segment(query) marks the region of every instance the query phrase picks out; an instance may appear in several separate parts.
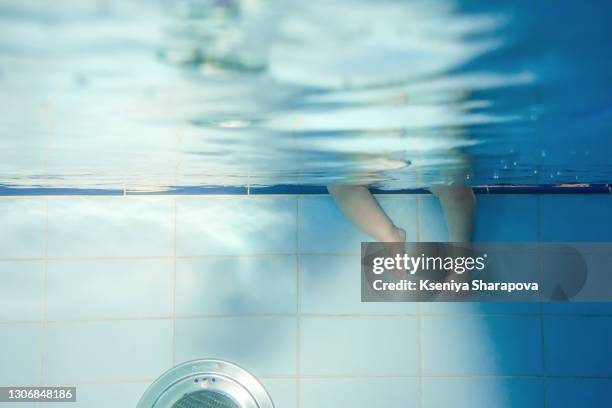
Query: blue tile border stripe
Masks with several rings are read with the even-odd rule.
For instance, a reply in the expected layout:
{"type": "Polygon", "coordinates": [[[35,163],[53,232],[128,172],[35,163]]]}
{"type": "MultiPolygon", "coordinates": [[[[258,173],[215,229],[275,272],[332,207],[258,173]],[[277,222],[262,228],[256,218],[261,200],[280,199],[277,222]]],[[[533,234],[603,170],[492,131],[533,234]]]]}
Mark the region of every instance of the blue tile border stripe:
{"type": "MultiPolygon", "coordinates": [[[[41,187],[25,188],[14,187],[0,184],[0,196],[126,196],[167,195],[171,196],[182,195],[314,195],[328,194],[325,186],[307,185],[286,185],[238,187],[234,186],[203,186],[181,187],[170,187],[166,190],[160,191],[137,191],[118,189],[45,188],[41,187]]],[[[612,194],[612,184],[541,185],[501,185],[489,185],[473,186],[475,194],[612,194]]],[[[385,190],[374,187],[370,190],[376,194],[430,194],[427,189],[407,189],[385,190]]]]}
{"type": "Polygon", "coordinates": [[[19,188],[0,185],[0,196],[38,196],[61,195],[71,196],[72,195],[103,196],[119,196],[124,195],[124,190],[108,189],[89,189],[67,188],[44,188],[40,187],[28,188],[19,188]]]}

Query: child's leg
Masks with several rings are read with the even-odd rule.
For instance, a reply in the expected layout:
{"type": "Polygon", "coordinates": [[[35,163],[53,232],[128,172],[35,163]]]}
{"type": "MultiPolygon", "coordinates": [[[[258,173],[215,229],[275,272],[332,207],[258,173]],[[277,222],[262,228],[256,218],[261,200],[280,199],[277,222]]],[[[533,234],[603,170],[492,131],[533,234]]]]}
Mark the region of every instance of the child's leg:
{"type": "Polygon", "coordinates": [[[358,227],[378,241],[383,242],[405,242],[405,231],[396,227],[385,213],[366,186],[350,185],[333,185],[328,187],[329,192],[342,212],[358,227]]]}
{"type": "Polygon", "coordinates": [[[449,234],[449,242],[470,242],[472,238],[475,207],[475,197],[472,188],[468,186],[437,186],[430,188],[430,191],[439,198],[445,217],[449,234]]]}

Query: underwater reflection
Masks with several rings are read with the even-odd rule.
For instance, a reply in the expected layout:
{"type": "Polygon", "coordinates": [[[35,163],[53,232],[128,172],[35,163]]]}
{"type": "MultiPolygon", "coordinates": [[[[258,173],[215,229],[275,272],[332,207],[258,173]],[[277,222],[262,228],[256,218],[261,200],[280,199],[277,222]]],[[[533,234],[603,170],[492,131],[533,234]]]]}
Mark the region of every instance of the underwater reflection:
{"type": "Polygon", "coordinates": [[[60,6],[29,1],[19,2],[0,1],[1,38],[0,45],[2,108],[5,113],[0,120],[0,184],[15,187],[61,187],[157,190],[184,186],[360,183],[390,188],[405,188],[453,182],[466,184],[596,182],[610,179],[610,149],[596,149],[612,126],[608,115],[610,81],[603,66],[601,36],[610,7],[590,5],[580,11],[591,18],[591,26],[572,25],[572,7],[556,4],[554,16],[530,5],[526,0],[489,2],[479,1],[337,1],[183,0],[179,2],[98,0],[64,2],[60,6]],[[555,34],[572,26],[571,46],[558,45],[555,34]],[[583,58],[577,58],[577,48],[594,43],[583,58]]]}

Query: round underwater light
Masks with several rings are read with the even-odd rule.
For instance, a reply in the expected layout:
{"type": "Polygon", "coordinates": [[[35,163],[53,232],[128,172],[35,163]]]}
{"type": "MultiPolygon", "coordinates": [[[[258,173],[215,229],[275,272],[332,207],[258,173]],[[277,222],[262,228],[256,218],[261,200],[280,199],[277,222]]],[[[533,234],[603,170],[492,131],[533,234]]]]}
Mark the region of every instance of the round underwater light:
{"type": "Polygon", "coordinates": [[[207,360],[195,360],[181,364],[166,372],[153,383],[145,392],[138,403],[137,408],[273,408],[272,401],[262,384],[251,374],[235,364],[220,360],[207,360]]]}

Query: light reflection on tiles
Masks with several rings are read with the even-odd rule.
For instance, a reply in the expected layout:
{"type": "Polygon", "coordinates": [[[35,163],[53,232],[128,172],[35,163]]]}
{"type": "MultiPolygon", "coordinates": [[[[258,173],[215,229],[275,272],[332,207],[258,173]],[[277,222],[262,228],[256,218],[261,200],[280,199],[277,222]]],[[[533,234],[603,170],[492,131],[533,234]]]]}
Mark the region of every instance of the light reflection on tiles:
{"type": "MultiPolygon", "coordinates": [[[[0,378],[3,383],[37,384],[42,373],[46,383],[74,382],[82,387],[83,405],[107,392],[133,402],[145,386],[171,364],[175,341],[177,361],[213,356],[235,360],[263,377],[280,408],[324,406],[334,400],[326,394],[328,386],[341,384],[347,395],[361,395],[359,401],[371,401],[362,384],[387,383],[391,402],[423,400],[423,407],[440,407],[446,397],[464,405],[487,406],[496,395],[500,404],[518,401],[526,406],[540,406],[541,380],[548,378],[548,406],[561,406],[562,381],[571,381],[572,390],[599,390],[597,381],[612,381],[607,346],[611,314],[608,304],[544,305],[543,327],[539,309],[524,305],[440,304],[403,304],[363,305],[351,277],[360,273],[353,266],[362,236],[341,218],[328,195],[301,197],[264,195],[255,197],[90,197],[86,198],[36,197],[0,200],[0,220],[12,238],[0,234],[0,294],[0,328],[3,350],[0,378]],[[452,390],[476,387],[485,391],[476,399],[455,398],[452,390]],[[46,200],[49,206],[49,236],[45,238],[46,200]],[[577,363],[568,350],[578,350],[582,363],[577,363]],[[575,338],[574,333],[591,333],[587,338],[575,338]],[[85,371],[83,361],[99,370],[85,371]],[[449,356],[463,349],[464,358],[449,356]],[[177,204],[175,237],[173,207],[177,204]],[[49,258],[45,258],[45,242],[49,244],[49,258]],[[45,306],[48,321],[42,320],[45,306]]],[[[609,218],[610,196],[542,197],[546,220],[538,220],[537,197],[503,195],[480,197],[475,235],[485,241],[536,240],[540,224],[544,240],[567,239],[567,235],[553,225],[565,221],[576,202],[583,212],[609,218]]],[[[383,196],[382,205],[416,238],[444,239],[439,208],[433,196],[383,196]]],[[[612,234],[599,227],[571,223],[572,230],[585,239],[612,240],[612,234]]]]}

